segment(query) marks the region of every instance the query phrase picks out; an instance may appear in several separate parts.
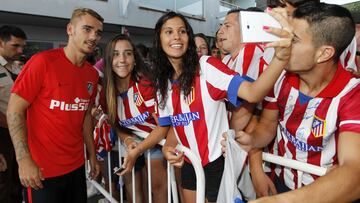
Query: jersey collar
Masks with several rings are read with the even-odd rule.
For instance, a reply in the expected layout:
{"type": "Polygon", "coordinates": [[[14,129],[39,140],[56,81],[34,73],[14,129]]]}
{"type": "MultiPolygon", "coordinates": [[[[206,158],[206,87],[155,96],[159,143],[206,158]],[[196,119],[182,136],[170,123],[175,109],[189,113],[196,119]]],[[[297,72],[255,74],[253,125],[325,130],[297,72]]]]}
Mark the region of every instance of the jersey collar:
{"type": "MultiPolygon", "coordinates": [[[[336,72],[334,76],[330,82],[316,97],[323,98],[332,98],[337,96],[344,88],[348,83],[350,79],[354,77],[354,75],[343,68],[340,62],[339,61],[338,66],[336,72]]],[[[299,90],[299,77],[297,74],[289,73],[289,81],[290,85],[299,90]]]]}

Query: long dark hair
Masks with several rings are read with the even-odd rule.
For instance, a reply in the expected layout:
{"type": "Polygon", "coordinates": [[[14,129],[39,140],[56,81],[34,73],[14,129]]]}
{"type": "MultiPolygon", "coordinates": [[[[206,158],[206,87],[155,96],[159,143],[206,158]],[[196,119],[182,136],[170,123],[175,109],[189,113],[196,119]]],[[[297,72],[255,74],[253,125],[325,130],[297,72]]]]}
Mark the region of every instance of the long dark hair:
{"type": "Polygon", "coordinates": [[[139,78],[145,75],[145,76],[149,74],[148,66],[146,67],[140,55],[135,46],[129,37],[122,34],[117,35],[108,42],[106,47],[104,64],[105,68],[104,67],[105,87],[105,94],[108,111],[109,120],[112,126],[116,126],[116,118],[117,112],[116,114],[117,108],[117,96],[118,91],[116,88],[116,80],[117,76],[112,69],[113,55],[116,43],[121,40],[128,41],[131,45],[134,52],[135,65],[131,73],[131,80],[138,82],[139,78]]]}
{"type": "Polygon", "coordinates": [[[194,39],[194,34],[192,28],[184,16],[178,13],[172,12],[168,12],[161,17],[157,22],[155,28],[155,34],[153,44],[152,63],[153,61],[154,75],[153,82],[154,84],[155,92],[159,92],[161,96],[159,103],[159,107],[162,108],[164,107],[167,97],[168,80],[172,77],[174,73],[174,69],[171,64],[166,54],[163,50],[161,44],[160,36],[162,27],[167,20],[177,17],[181,19],[184,22],[189,40],[188,41],[188,48],[182,58],[181,70],[181,74],[178,79],[180,88],[184,93],[184,95],[188,95],[190,93],[192,85],[193,85],[199,62],[197,54],[196,47],[194,39]]]}

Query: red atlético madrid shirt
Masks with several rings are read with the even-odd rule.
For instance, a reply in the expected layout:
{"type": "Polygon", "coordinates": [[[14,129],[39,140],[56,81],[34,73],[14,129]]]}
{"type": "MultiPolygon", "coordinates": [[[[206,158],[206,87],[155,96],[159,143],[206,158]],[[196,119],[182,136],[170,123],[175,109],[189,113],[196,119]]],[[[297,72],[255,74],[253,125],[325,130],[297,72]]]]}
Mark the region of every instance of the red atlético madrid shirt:
{"type": "Polygon", "coordinates": [[[98,78],[98,74],[90,64],[86,63],[81,67],[77,67],[70,62],[65,55],[62,48],[42,52],[33,56],[26,64],[15,83],[12,91],[30,103],[27,112],[27,134],[29,147],[31,155],[34,160],[42,170],[44,177],[52,177],[62,175],[72,171],[84,164],[84,144],[82,130],[85,112],[93,101],[96,93],[98,78]]]}

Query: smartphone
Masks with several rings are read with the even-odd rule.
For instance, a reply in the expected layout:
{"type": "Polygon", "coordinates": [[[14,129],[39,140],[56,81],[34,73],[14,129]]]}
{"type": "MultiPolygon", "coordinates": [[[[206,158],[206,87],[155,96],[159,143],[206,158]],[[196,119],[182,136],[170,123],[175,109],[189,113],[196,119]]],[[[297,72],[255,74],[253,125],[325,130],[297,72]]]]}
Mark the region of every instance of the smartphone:
{"type": "Polygon", "coordinates": [[[121,173],[124,169],[125,170],[124,168],[120,167],[115,167],[113,170],[113,174],[121,173]]]}
{"type": "Polygon", "coordinates": [[[245,11],[240,11],[239,18],[240,25],[241,31],[241,42],[244,43],[267,42],[271,42],[279,40],[279,37],[276,36],[272,34],[266,32],[263,28],[265,26],[272,27],[281,28],[281,26],[279,22],[271,16],[268,14],[263,12],[245,11]]]}

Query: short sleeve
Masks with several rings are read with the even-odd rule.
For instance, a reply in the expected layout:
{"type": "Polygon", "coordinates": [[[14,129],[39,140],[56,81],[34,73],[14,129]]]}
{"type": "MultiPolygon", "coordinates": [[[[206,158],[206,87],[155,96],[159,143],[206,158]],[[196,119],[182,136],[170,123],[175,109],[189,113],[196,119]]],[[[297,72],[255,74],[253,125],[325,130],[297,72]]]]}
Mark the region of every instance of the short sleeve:
{"type": "Polygon", "coordinates": [[[209,57],[205,58],[203,56],[200,60],[201,75],[203,76],[207,83],[208,90],[211,97],[215,100],[227,99],[230,102],[235,106],[239,106],[241,102],[241,99],[237,97],[237,93],[240,86],[243,81],[245,81],[245,78],[241,77],[238,73],[230,69],[224,64],[219,60],[215,59],[217,58],[209,57]]]}
{"type": "Polygon", "coordinates": [[[358,86],[346,95],[345,94],[346,99],[342,100],[340,104],[340,107],[338,112],[339,116],[339,131],[341,132],[348,131],[358,133],[360,133],[360,108],[358,107],[360,102],[360,87],[358,84],[358,86]]]}
{"type": "Polygon", "coordinates": [[[34,101],[41,89],[44,81],[45,80],[46,70],[46,64],[44,59],[42,55],[41,54],[37,54],[32,57],[25,65],[19,75],[12,89],[12,93],[15,93],[30,103],[34,101]]]}
{"type": "Polygon", "coordinates": [[[152,113],[156,112],[156,104],[154,96],[154,89],[151,84],[151,82],[145,79],[141,79],[137,84],[137,86],[138,90],[144,101],[144,103],[150,113],[152,113]]]}

